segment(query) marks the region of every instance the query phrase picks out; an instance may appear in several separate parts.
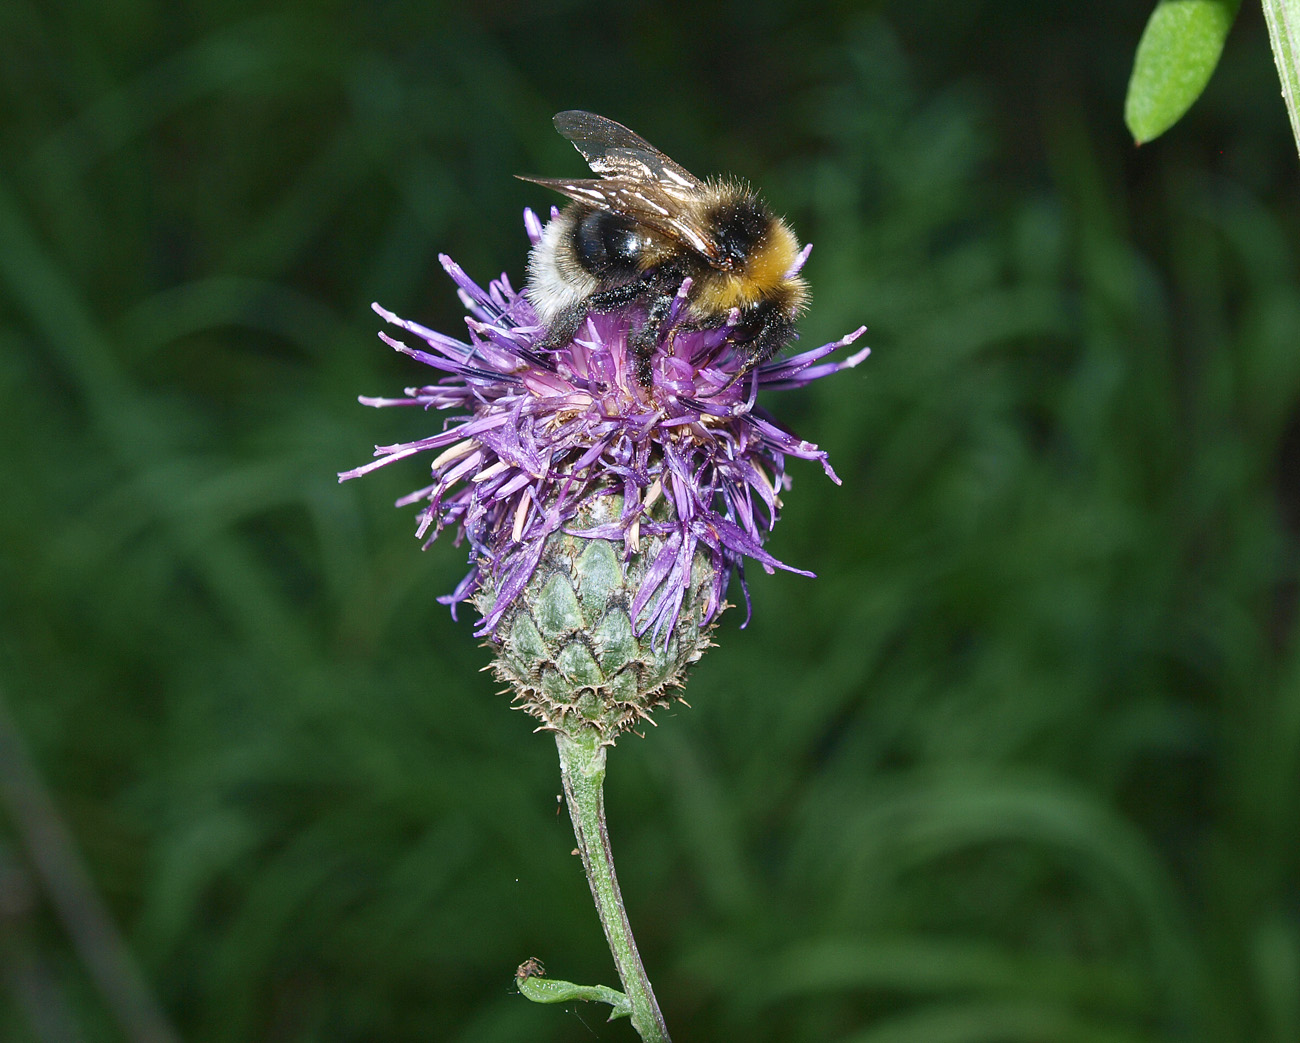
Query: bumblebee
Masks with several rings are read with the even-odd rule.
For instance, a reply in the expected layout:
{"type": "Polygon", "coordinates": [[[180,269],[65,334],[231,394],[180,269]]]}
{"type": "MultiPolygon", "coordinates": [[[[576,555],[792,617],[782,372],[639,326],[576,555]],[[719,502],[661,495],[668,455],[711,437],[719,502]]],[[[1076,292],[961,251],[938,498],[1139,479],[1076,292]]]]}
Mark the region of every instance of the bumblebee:
{"type": "Polygon", "coordinates": [[[792,231],[744,184],[729,180],[700,180],[623,125],[590,112],[570,109],[554,116],[555,128],[577,148],[598,178],[584,179],[520,177],[558,191],[573,200],[545,229],[529,256],[526,295],[548,329],[541,346],[554,349],[571,341],[588,316],[644,304],[647,317],[628,342],[640,384],[651,384],[650,360],[683,280],[690,278],[684,328],[720,328],[736,309],[739,318],[730,339],[746,352],[742,375],[775,354],[795,336],[795,322],[809,298],[806,283],[797,273],[800,246],[792,231]]]}

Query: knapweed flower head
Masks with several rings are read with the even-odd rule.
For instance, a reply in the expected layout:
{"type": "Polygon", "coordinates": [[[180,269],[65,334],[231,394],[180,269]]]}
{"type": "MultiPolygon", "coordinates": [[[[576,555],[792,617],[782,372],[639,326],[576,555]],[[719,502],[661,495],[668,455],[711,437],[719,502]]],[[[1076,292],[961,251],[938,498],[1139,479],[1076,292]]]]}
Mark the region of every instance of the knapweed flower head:
{"type": "MultiPolygon", "coordinates": [[[[415,441],[376,447],[376,460],[340,475],[341,481],[425,452],[433,453],[431,482],[398,501],[398,506],[421,503],[417,533],[429,544],[448,528],[469,545],[471,570],[444,603],[472,602],[482,615],[476,632],[498,646],[497,674],[512,685],[520,702],[549,726],[565,715],[596,716],[611,735],[636,722],[681,682],[682,671],[702,653],[733,577],[741,583],[747,558],[767,570],[790,569],[763,547],[788,488],[787,457],[816,461],[838,483],[824,451],[784,429],[755,402],[759,389],[797,388],[862,361],[866,348],[840,361],[822,361],[863,333],[751,368],[732,322],[702,330],[685,320],[686,285],[669,315],[646,382],[629,350],[629,337],[645,321],[644,305],[589,316],[572,342],[553,350],[541,347],[547,331],[528,300],[503,276],[483,289],[445,255],[441,260],[469,314],[465,341],[433,331],[374,306],[387,322],[422,342],[418,349],[381,332],[385,342],[441,374],[437,379],[398,398],[360,398],[366,405],[415,407],[444,414],[438,431],[415,441]]],[[[528,210],[524,225],[534,245],[542,235],[542,223],[528,210]]]]}

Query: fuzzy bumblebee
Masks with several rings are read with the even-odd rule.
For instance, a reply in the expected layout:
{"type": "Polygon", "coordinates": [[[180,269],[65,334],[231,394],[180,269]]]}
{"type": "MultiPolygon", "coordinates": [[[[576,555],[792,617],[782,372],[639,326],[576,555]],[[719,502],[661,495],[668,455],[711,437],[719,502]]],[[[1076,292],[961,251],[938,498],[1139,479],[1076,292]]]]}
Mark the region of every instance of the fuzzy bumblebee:
{"type": "Polygon", "coordinates": [[[620,123],[588,112],[571,109],[554,116],[556,129],[576,146],[598,179],[522,178],[554,189],[574,200],[546,229],[529,258],[526,294],[548,329],[545,345],[555,348],[571,340],[588,315],[641,305],[647,314],[630,341],[641,384],[649,384],[648,363],[663,333],[667,314],[684,280],[691,280],[679,326],[701,329],[732,323],[732,343],[745,347],[747,369],[766,361],[794,338],[796,321],[808,301],[807,285],[799,274],[801,248],[791,229],[740,181],[699,179],[620,123]]]}

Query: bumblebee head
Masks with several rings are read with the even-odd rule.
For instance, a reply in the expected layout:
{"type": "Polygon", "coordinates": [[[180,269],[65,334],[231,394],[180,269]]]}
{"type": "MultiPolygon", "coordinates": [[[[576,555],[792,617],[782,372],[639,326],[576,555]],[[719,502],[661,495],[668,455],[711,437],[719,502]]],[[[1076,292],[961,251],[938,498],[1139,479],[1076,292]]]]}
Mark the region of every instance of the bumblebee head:
{"type": "Polygon", "coordinates": [[[717,248],[717,258],[709,258],[715,266],[729,272],[742,272],[757,251],[761,250],[774,218],[767,206],[756,196],[747,191],[726,185],[720,193],[720,199],[709,212],[708,221],[713,233],[712,240],[717,248]]]}

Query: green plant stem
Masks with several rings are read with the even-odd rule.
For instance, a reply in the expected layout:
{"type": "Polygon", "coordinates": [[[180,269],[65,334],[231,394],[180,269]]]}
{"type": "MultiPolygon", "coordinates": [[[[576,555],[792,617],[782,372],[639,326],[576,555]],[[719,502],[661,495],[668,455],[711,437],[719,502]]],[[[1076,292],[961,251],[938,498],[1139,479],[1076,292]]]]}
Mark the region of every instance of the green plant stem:
{"type": "Polygon", "coordinates": [[[1278,69],[1282,90],[1298,151],[1300,151],[1300,0],[1263,0],[1263,6],[1273,52],[1278,69]]]}
{"type": "Polygon", "coordinates": [[[606,750],[599,742],[594,731],[586,729],[577,735],[558,732],[557,739],[564,789],[578,847],[595,904],[631,1008],[630,1020],[645,1043],[670,1043],[669,1035],[634,940],[615,873],[603,802],[606,750]]]}
{"type": "Polygon", "coordinates": [[[123,1036],[135,1043],[178,1043],[179,1038],[158,1005],[77,850],[76,843],[28,752],[6,705],[4,692],[0,689],[0,809],[7,812],[55,912],[59,916],[91,978],[117,1020],[123,1036]]]}

